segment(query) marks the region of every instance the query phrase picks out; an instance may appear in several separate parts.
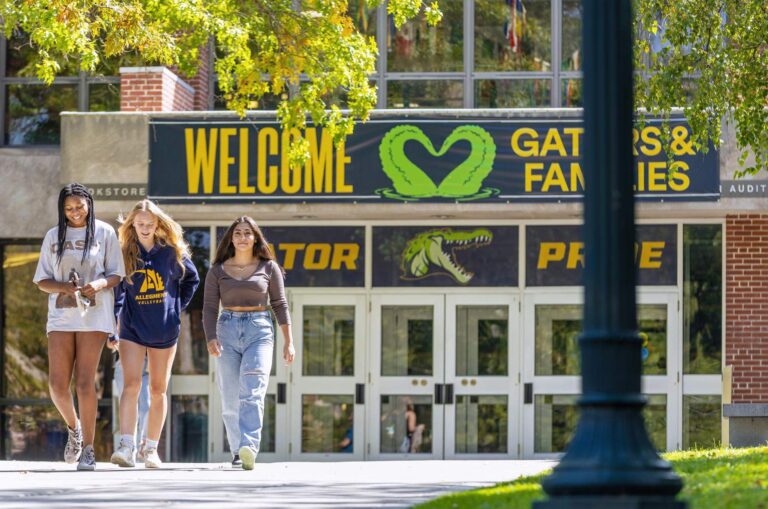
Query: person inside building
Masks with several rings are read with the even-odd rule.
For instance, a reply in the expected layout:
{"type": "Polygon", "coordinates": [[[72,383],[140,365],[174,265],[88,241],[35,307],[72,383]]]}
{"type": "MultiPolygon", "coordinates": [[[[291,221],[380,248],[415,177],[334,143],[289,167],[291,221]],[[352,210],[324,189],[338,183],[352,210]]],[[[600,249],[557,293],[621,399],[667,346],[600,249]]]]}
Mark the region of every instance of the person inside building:
{"type": "Polygon", "coordinates": [[[192,298],[199,283],[199,278],[181,227],[157,205],[147,199],[136,204],[126,218],[120,218],[121,225],[118,230],[127,276],[120,286],[120,297],[116,305],[119,310],[119,351],[123,372],[124,384],[120,402],[120,444],[111,457],[111,462],[122,467],[135,467],[137,408],[144,362],[146,356],[149,377],[150,401],[144,457],[144,465],[148,468],[159,468],[162,463],[157,451],[158,443],[166,417],[168,404],[166,394],[180,331],[180,315],[192,298]]]}
{"type": "Polygon", "coordinates": [[[108,290],[118,285],[125,274],[123,259],[115,231],[109,224],[95,219],[93,199],[87,187],[73,182],[62,189],[58,199],[58,225],[48,231],[42,244],[40,256],[33,280],[41,290],[49,294],[47,323],[49,375],[49,387],[52,400],[68,426],[68,438],[63,457],[68,464],[78,462],[77,470],[94,470],[96,465],[94,447],[97,401],[95,379],[101,354],[107,338],[115,329],[113,292],[108,290]],[[70,388],[74,372],[78,406],[76,411],[70,388]]]}
{"type": "Polygon", "coordinates": [[[284,339],[283,358],[286,364],[292,363],[295,355],[290,325],[290,318],[284,287],[284,275],[260,229],[252,218],[242,215],[231,224],[218,246],[214,262],[206,277],[204,298],[203,321],[209,354],[217,358],[217,378],[222,400],[222,412],[230,449],[234,453],[233,466],[241,465],[246,470],[253,469],[261,440],[265,399],[271,367],[275,333],[270,311],[270,306],[282,331],[284,339]]]}

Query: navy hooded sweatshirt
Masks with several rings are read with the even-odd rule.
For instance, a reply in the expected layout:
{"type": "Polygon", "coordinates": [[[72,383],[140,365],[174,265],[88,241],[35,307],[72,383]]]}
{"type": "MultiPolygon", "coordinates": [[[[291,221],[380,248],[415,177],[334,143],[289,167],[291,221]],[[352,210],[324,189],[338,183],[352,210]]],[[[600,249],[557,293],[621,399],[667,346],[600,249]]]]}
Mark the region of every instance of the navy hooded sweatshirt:
{"type": "Polygon", "coordinates": [[[180,332],[180,313],[189,304],[200,281],[196,268],[189,258],[183,257],[184,272],[177,261],[175,249],[169,246],[156,245],[148,252],[138,243],[140,259],[139,268],[131,275],[132,285],[124,279],[116,288],[115,311],[120,323],[119,337],[151,348],[170,348],[177,342],[180,332]]]}

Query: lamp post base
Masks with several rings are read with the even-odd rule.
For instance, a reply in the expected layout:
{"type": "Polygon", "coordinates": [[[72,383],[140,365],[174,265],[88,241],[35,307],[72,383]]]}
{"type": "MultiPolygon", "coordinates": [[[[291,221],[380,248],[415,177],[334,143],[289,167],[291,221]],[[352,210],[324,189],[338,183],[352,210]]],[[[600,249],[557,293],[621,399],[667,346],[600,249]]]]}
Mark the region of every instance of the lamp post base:
{"type": "Polygon", "coordinates": [[[687,502],[679,501],[669,497],[643,496],[559,496],[545,500],[534,502],[533,509],[687,509],[687,502]]]}

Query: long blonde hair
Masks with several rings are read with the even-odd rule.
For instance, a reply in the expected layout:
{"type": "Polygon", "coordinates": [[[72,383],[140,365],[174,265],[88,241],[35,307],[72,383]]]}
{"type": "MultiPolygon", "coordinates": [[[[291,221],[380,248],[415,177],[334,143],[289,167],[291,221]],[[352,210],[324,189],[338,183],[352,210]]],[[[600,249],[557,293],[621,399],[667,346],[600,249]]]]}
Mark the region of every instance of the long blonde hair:
{"type": "Polygon", "coordinates": [[[138,202],[133,208],[126,218],[121,215],[117,219],[121,224],[118,230],[118,236],[122,251],[125,264],[127,283],[132,284],[131,276],[140,268],[141,261],[138,244],[138,237],[132,223],[137,213],[142,212],[149,212],[157,219],[157,228],[155,232],[155,239],[158,244],[171,247],[175,250],[177,262],[184,273],[183,257],[191,257],[189,245],[184,239],[182,227],[175,220],[152,201],[145,199],[138,202]]]}

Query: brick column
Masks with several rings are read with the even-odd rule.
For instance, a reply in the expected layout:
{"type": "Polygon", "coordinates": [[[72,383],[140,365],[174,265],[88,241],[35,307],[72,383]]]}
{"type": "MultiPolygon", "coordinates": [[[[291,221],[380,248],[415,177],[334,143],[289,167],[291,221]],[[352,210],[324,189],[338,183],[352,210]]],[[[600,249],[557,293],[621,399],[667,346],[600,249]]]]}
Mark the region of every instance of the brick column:
{"type": "Polygon", "coordinates": [[[196,111],[206,111],[210,109],[208,99],[209,101],[211,68],[211,50],[207,44],[200,49],[200,56],[196,75],[185,80],[192,86],[195,92],[193,109],[196,111]]]}
{"type": "Polygon", "coordinates": [[[120,67],[121,81],[121,111],[190,111],[194,109],[195,99],[195,90],[189,85],[166,67],[120,67]]]}
{"type": "Polygon", "coordinates": [[[726,364],[733,367],[732,390],[732,403],[768,403],[768,215],[754,214],[738,214],[726,216],[726,339],[725,346],[726,364]]]}

